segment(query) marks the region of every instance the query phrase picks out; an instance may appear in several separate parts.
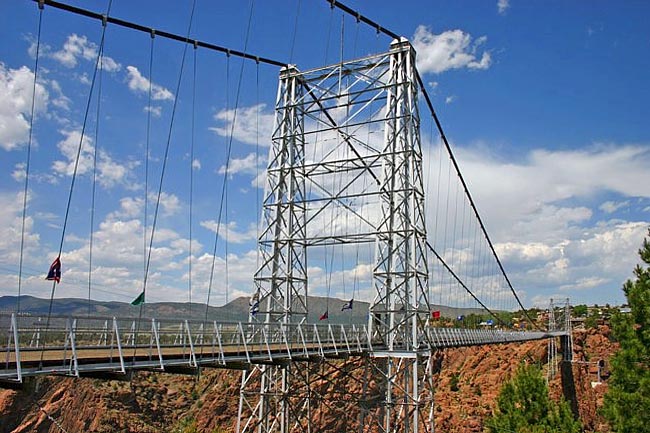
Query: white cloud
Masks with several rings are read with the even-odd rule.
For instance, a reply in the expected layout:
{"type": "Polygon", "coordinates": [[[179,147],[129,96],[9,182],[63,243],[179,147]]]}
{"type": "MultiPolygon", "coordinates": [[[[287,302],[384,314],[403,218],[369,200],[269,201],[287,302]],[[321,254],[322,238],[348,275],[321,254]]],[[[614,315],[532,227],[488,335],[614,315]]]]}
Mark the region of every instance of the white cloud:
{"type": "Polygon", "coordinates": [[[610,201],[606,201],[599,206],[599,209],[609,214],[613,213],[620,209],[629,205],[629,201],[617,202],[610,201]]]}
{"type": "Polygon", "coordinates": [[[82,84],[86,85],[90,85],[91,83],[91,81],[88,76],[85,72],[78,76],[78,81],[82,84]]]}
{"type": "MultiPolygon", "coordinates": [[[[0,263],[7,267],[18,269],[22,224],[22,214],[24,197],[22,192],[16,193],[0,192],[0,263]]],[[[34,232],[34,219],[30,215],[28,210],[25,221],[25,234],[24,255],[29,261],[29,257],[38,255],[39,239],[39,234],[34,232]]],[[[27,201],[28,207],[31,201],[31,197],[28,192],[27,201]]]]}
{"type": "Polygon", "coordinates": [[[124,197],[120,199],[120,209],[114,212],[109,214],[109,219],[117,219],[121,218],[132,219],[142,215],[144,204],[144,200],[141,198],[128,197],[124,197]]]}
{"type": "MultiPolygon", "coordinates": [[[[169,193],[162,191],[160,195],[160,206],[165,216],[173,215],[179,212],[181,208],[179,198],[175,194],[169,193]]],[[[157,198],[157,194],[150,192],[149,195],[149,200],[155,205],[157,198]]]]}
{"type": "MultiPolygon", "coordinates": [[[[242,174],[257,175],[264,170],[264,166],[266,165],[266,158],[256,157],[256,153],[251,153],[243,158],[231,158],[230,164],[228,168],[228,174],[231,176],[235,174],[242,174]]],[[[225,174],[226,169],[225,165],[219,168],[218,173],[221,174],[225,174]]]]}
{"type": "MultiPolygon", "coordinates": [[[[71,68],[77,66],[79,59],[95,62],[98,55],[98,46],[88,40],[85,35],[80,36],[76,34],[70,34],[60,51],[51,52],[50,56],[66,67],[71,68]]],[[[121,69],[121,65],[109,56],[102,56],[101,63],[103,69],[109,72],[116,72],[121,69]]]]}
{"type": "Polygon", "coordinates": [[[57,81],[52,79],[48,81],[51,89],[56,95],[51,101],[53,105],[66,111],[70,109],[71,100],[63,94],[61,87],[57,81]]]}
{"type": "Polygon", "coordinates": [[[196,170],[201,170],[201,164],[200,160],[195,158],[192,162],[192,168],[196,170]]]}
{"type": "Polygon", "coordinates": [[[446,104],[450,104],[456,100],[456,96],[454,95],[452,95],[445,98],[445,102],[446,104]]]}
{"type": "MultiPolygon", "coordinates": [[[[650,184],[650,146],[628,145],[596,145],[579,150],[561,151],[533,150],[522,162],[516,163],[503,161],[479,149],[456,148],[456,157],[474,198],[492,236],[502,241],[534,241],[553,238],[557,243],[565,237],[568,225],[588,221],[592,216],[591,210],[581,206],[562,204],[557,203],[568,200],[586,199],[600,192],[609,192],[628,197],[650,197],[650,191],[644,186],[650,184]]],[[[436,191],[436,175],[431,174],[429,191],[436,191]]],[[[429,195],[427,199],[435,216],[435,195],[429,195]]],[[[446,173],[447,167],[446,162],[441,170],[446,173]]],[[[446,182],[440,188],[447,188],[446,182]]],[[[440,180],[445,182],[446,175],[440,180]]]]}
{"type": "Polygon", "coordinates": [[[242,243],[253,240],[257,237],[257,231],[256,224],[250,224],[247,230],[242,232],[237,230],[237,224],[234,220],[226,224],[222,222],[220,228],[216,220],[209,220],[205,221],[201,221],[199,225],[213,232],[216,232],[219,227],[219,236],[223,239],[227,239],[229,243],[241,244],[242,243]]]}
{"type": "MultiPolygon", "coordinates": [[[[107,188],[127,182],[130,178],[132,169],[138,163],[122,164],[114,161],[108,153],[100,149],[97,155],[97,179],[100,184],[107,188]]],[[[57,175],[73,176],[78,151],[81,138],[81,134],[79,130],[59,131],[65,137],[56,145],[66,160],[57,160],[52,163],[52,169],[57,175]]],[[[94,161],[94,152],[93,139],[85,135],[83,141],[81,150],[79,153],[79,161],[77,167],[77,175],[83,175],[92,172],[94,161]]]]}
{"type": "MultiPolygon", "coordinates": [[[[143,76],[135,66],[127,66],[128,86],[130,90],[137,94],[148,94],[150,85],[152,93],[151,96],[153,100],[173,100],[174,96],[172,92],[156,83],[150,83],[149,79],[143,76]]],[[[155,111],[153,111],[154,115],[155,111]]]]}
{"type": "Polygon", "coordinates": [[[162,107],[160,106],[154,106],[148,107],[150,106],[145,106],[143,109],[144,112],[150,112],[153,117],[160,117],[162,113],[162,107]]]}
{"type": "Polygon", "coordinates": [[[606,278],[598,277],[583,277],[578,279],[575,283],[571,284],[563,285],[558,288],[561,290],[578,290],[591,289],[610,282],[610,280],[606,278]]]}
{"type": "MultiPolygon", "coordinates": [[[[29,133],[29,121],[31,114],[31,110],[34,81],[34,72],[25,66],[18,69],[9,69],[0,61],[0,147],[7,151],[14,150],[28,141],[29,133]]],[[[45,112],[49,102],[49,93],[43,83],[37,81],[36,88],[36,95],[34,111],[35,117],[45,112]]]]}
{"type": "Polygon", "coordinates": [[[240,107],[237,111],[235,119],[235,110],[231,109],[227,110],[223,109],[219,111],[214,115],[214,119],[223,125],[208,128],[220,136],[225,137],[230,137],[231,131],[234,139],[240,142],[254,145],[258,144],[265,147],[270,146],[273,129],[274,117],[273,112],[266,112],[266,104],[260,104],[248,107],[240,107]],[[233,119],[235,123],[233,130],[233,119]]]}
{"type": "Polygon", "coordinates": [[[502,259],[511,263],[517,261],[524,263],[536,262],[543,263],[556,259],[561,256],[560,250],[558,249],[540,242],[533,242],[525,244],[513,242],[506,242],[495,245],[498,256],[502,259]]]}
{"type": "Polygon", "coordinates": [[[417,27],[413,39],[413,45],[417,52],[417,63],[419,71],[423,73],[441,73],[448,70],[464,68],[475,69],[488,69],[491,64],[491,54],[485,50],[480,55],[477,50],[486,40],[485,36],[478,38],[473,44],[471,35],[458,29],[446,31],[440,34],[434,34],[425,26],[421,25],[417,27]]]}
{"type": "Polygon", "coordinates": [[[22,182],[25,180],[26,174],[26,163],[18,163],[14,166],[14,170],[11,175],[14,180],[18,182],[22,182]]]}
{"type": "MultiPolygon", "coordinates": [[[[62,175],[72,176],[74,172],[76,158],[81,137],[80,131],[74,130],[72,131],[59,131],[65,137],[57,145],[61,153],[66,159],[65,161],[60,160],[54,161],[52,167],[55,172],[62,175]]],[[[86,135],[83,139],[82,149],[79,153],[79,160],[77,166],[77,173],[81,176],[93,168],[93,152],[92,139],[86,135]]]]}
{"type": "MultiPolygon", "coordinates": [[[[650,221],[597,220],[601,214],[593,210],[594,197],[605,196],[616,198],[600,208],[611,210],[638,197],[644,200],[650,197],[650,191],[641,186],[650,184],[650,146],[601,144],[577,150],[564,151],[534,150],[518,162],[505,161],[486,152],[487,147],[469,149],[456,147],[455,152],[466,181],[496,249],[515,287],[547,298],[561,289],[564,295],[580,302],[621,302],[623,297],[620,287],[637,262],[636,252],[650,225],[650,221]]],[[[469,207],[461,200],[455,205],[456,176],[448,177],[448,162],[444,160],[426,169],[440,170],[441,176],[435,171],[428,175],[427,216],[429,236],[441,244],[447,227],[447,250],[455,239],[455,245],[463,245],[458,233],[444,223],[453,220],[455,213],[464,214],[469,207]],[[448,189],[452,204],[446,206],[448,189]]],[[[433,158],[438,159],[438,149],[425,149],[425,164],[433,158]]],[[[465,234],[473,232],[474,228],[464,223],[465,234]]],[[[438,245],[439,252],[446,251],[438,245]]],[[[524,299],[527,305],[532,299],[524,299]]]]}
{"type": "Polygon", "coordinates": [[[497,1],[497,5],[498,13],[501,15],[505,15],[506,11],[510,8],[510,1],[508,0],[499,0],[497,1]]]}

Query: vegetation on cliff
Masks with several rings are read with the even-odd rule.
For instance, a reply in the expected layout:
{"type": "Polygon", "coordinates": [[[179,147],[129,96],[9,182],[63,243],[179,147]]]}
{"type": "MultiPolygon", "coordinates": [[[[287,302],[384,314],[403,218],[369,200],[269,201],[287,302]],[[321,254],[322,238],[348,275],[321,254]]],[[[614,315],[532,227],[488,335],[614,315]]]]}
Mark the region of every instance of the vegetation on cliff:
{"type": "Polygon", "coordinates": [[[610,423],[613,430],[620,433],[634,433],[648,431],[650,423],[650,235],[649,229],[649,238],[644,239],[643,246],[638,252],[645,265],[637,265],[634,271],[636,277],[634,281],[628,280],[623,287],[630,310],[629,314],[615,314],[612,318],[611,323],[613,336],[620,344],[620,349],[611,360],[611,375],[603,409],[603,413],[610,423]]]}
{"type": "Polygon", "coordinates": [[[578,433],[582,430],[580,423],[574,419],[570,408],[567,402],[563,400],[556,402],[550,399],[547,385],[538,366],[521,364],[515,376],[503,386],[498,396],[496,413],[486,423],[487,431],[491,433],[506,432],[531,433],[549,433],[553,432],[578,433]]]}

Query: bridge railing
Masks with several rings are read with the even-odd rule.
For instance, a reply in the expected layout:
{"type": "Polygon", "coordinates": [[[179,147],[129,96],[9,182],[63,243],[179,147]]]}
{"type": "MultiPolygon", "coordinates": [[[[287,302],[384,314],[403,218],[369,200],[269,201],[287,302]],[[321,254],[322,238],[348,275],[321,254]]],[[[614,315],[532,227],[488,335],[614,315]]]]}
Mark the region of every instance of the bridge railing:
{"type": "Polygon", "coordinates": [[[506,343],[526,341],[541,339],[549,337],[548,333],[542,332],[518,331],[498,329],[499,328],[481,329],[470,329],[439,327],[432,327],[427,329],[424,338],[425,344],[429,344],[435,348],[459,347],[486,344],[491,344],[506,343]]]}
{"type": "MultiPolygon", "coordinates": [[[[306,360],[318,357],[334,357],[378,351],[387,353],[381,341],[372,340],[365,325],[256,323],[216,321],[202,321],[175,319],[53,316],[49,318],[28,315],[0,314],[0,349],[4,355],[0,369],[0,380],[21,381],[24,375],[51,374],[78,375],[109,372],[126,374],[128,370],[147,369],[166,371],[176,368],[192,369],[201,366],[212,366],[230,368],[248,368],[251,364],[284,362],[294,360],[306,360]]],[[[493,329],[467,329],[438,327],[424,329],[420,336],[420,350],[425,354],[430,350],[451,347],[514,342],[548,338],[553,333],[516,331],[493,329]]]]}
{"type": "Polygon", "coordinates": [[[4,362],[0,367],[0,379],[21,381],[23,375],[52,374],[78,375],[102,372],[125,373],[129,370],[140,369],[166,370],[172,367],[184,367],[195,368],[201,365],[210,365],[226,367],[258,363],[274,363],[282,360],[303,359],[359,353],[370,348],[369,336],[366,327],[358,325],[251,323],[185,320],[173,319],[52,316],[48,318],[25,315],[0,315],[0,329],[5,330],[0,335],[0,349],[4,355],[4,362]]]}

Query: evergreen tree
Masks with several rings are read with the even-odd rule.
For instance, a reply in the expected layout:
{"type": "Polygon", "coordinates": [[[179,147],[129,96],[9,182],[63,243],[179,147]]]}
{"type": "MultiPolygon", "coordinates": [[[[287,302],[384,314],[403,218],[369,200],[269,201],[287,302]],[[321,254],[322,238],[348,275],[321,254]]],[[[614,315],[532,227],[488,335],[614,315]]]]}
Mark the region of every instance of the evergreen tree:
{"type": "Polygon", "coordinates": [[[529,366],[522,364],[514,377],[503,386],[498,396],[496,413],[486,423],[486,431],[492,433],[512,432],[521,433],[579,433],[581,429],[580,423],[574,419],[569,406],[567,402],[563,400],[557,403],[550,399],[546,382],[541,373],[541,369],[536,366],[529,366]]]}
{"type": "Polygon", "coordinates": [[[605,399],[603,411],[613,430],[620,433],[650,432],[650,267],[650,242],[647,237],[638,253],[645,265],[637,265],[634,271],[636,281],[628,280],[622,287],[631,310],[630,314],[615,313],[611,321],[613,337],[620,343],[620,349],[611,359],[611,376],[608,383],[609,387],[605,399]]]}

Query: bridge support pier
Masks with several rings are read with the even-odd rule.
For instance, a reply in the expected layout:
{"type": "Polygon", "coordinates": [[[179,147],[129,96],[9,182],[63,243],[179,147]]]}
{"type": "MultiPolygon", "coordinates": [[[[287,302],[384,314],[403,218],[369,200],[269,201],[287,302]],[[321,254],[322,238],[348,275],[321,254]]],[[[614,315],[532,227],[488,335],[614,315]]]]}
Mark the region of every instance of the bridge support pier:
{"type": "Polygon", "coordinates": [[[576,419],[580,418],[578,399],[575,384],[575,379],[573,373],[572,354],[572,339],[570,334],[560,336],[560,349],[563,354],[563,358],[560,364],[560,369],[562,388],[564,397],[569,403],[573,414],[576,419]]]}

